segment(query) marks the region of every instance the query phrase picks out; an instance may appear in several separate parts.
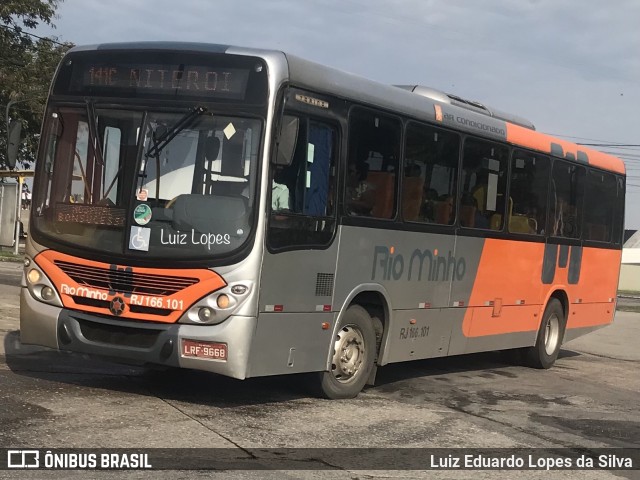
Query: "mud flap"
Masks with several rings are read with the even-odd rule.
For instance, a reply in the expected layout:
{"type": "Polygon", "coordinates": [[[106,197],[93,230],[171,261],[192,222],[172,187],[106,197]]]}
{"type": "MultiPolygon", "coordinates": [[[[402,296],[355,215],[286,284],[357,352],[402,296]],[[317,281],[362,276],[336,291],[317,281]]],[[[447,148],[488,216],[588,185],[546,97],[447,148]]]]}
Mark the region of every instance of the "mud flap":
{"type": "Polygon", "coordinates": [[[371,371],[368,378],[366,382],[366,385],[373,386],[375,385],[375,379],[377,372],[377,366],[374,362],[374,364],[371,369],[371,371]]]}

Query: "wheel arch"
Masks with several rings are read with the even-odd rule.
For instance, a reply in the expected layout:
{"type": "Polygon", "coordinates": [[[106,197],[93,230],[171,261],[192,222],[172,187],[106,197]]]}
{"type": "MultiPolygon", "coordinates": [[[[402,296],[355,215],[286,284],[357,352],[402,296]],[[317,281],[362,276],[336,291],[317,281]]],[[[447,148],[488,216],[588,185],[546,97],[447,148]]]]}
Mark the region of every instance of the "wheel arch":
{"type": "Polygon", "coordinates": [[[561,288],[550,290],[545,302],[541,307],[541,313],[535,343],[531,346],[521,350],[525,365],[539,369],[547,369],[553,366],[557,358],[564,340],[564,337],[570,305],[568,296],[565,290],[561,288]],[[557,319],[557,323],[552,321],[552,315],[557,319]],[[557,318],[561,315],[562,318],[557,318]]]}
{"type": "Polygon", "coordinates": [[[560,302],[563,309],[564,315],[564,319],[565,327],[567,322],[569,313],[569,308],[570,304],[568,295],[565,289],[560,287],[552,290],[549,294],[544,305],[542,307],[542,313],[544,311],[551,300],[555,298],[560,302]]]}
{"type": "MultiPolygon", "coordinates": [[[[376,334],[377,351],[375,365],[382,365],[381,360],[383,358],[384,348],[388,334],[391,318],[392,306],[389,294],[384,287],[378,284],[362,284],[349,293],[342,304],[341,308],[333,327],[333,331],[332,340],[336,336],[338,328],[348,308],[354,305],[358,305],[365,309],[371,318],[376,334]]],[[[327,354],[327,368],[329,368],[332,356],[331,348],[332,342],[329,346],[327,354]]]]}
{"type": "Polygon", "coordinates": [[[540,306],[539,315],[538,314],[539,320],[537,325],[538,330],[544,319],[544,314],[549,304],[553,299],[557,299],[560,303],[563,310],[563,319],[562,332],[563,338],[562,343],[564,343],[564,333],[566,332],[569,315],[570,302],[568,294],[564,285],[558,285],[550,289],[544,301],[540,306]]]}

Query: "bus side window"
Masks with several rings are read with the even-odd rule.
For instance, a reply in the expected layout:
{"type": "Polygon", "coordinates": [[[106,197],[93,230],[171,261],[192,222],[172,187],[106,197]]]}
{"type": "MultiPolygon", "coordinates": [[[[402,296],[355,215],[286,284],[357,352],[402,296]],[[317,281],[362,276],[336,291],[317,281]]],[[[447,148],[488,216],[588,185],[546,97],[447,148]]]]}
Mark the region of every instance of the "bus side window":
{"type": "Polygon", "coordinates": [[[408,126],[406,132],[404,167],[404,173],[402,185],[402,216],[405,221],[445,224],[452,224],[455,219],[455,205],[453,201],[457,192],[458,163],[460,144],[459,134],[424,125],[417,124],[412,122],[408,126]]]}
{"type": "Polygon", "coordinates": [[[507,147],[482,140],[472,138],[465,140],[463,155],[462,188],[462,195],[460,199],[460,224],[464,227],[497,230],[502,230],[504,215],[508,202],[505,201],[507,164],[509,151],[507,147]]]}
{"type": "Polygon", "coordinates": [[[584,240],[588,240],[604,242],[611,242],[613,238],[613,223],[615,220],[615,211],[617,207],[617,192],[616,179],[612,174],[590,170],[587,175],[585,204],[584,215],[584,232],[583,236],[584,240]]]}
{"type": "Polygon", "coordinates": [[[271,164],[271,190],[269,236],[269,245],[273,248],[281,248],[301,246],[326,245],[332,237],[335,226],[335,178],[338,134],[335,127],[322,121],[301,117],[299,125],[298,136],[291,165],[279,165],[271,164]]]}
{"type": "Polygon", "coordinates": [[[330,187],[333,182],[335,129],[325,124],[316,121],[302,122],[292,164],[287,166],[272,165],[272,189],[278,192],[272,196],[272,212],[286,210],[290,213],[323,217],[330,215],[333,202],[328,201],[333,191],[330,187]],[[284,191],[288,192],[288,199],[284,195],[284,191]]]}
{"type": "Polygon", "coordinates": [[[543,156],[520,150],[514,150],[511,162],[511,178],[509,194],[508,229],[509,233],[544,234],[546,219],[548,190],[550,167],[550,161],[548,157],[543,156]]]}
{"type": "Polygon", "coordinates": [[[550,197],[550,211],[548,219],[548,231],[551,236],[578,239],[581,235],[581,226],[586,168],[556,159],[553,164],[550,197]]]}
{"type": "Polygon", "coordinates": [[[379,113],[358,108],[350,114],[347,176],[345,184],[344,201],[346,212],[350,215],[390,219],[394,217],[396,208],[395,202],[397,181],[396,174],[399,170],[401,124],[398,120],[379,113]]]}
{"type": "Polygon", "coordinates": [[[616,181],[617,187],[616,191],[617,195],[616,200],[616,208],[614,209],[613,232],[613,237],[612,241],[616,244],[622,244],[624,235],[623,236],[624,228],[624,217],[625,195],[625,182],[623,178],[616,176],[616,181]]]}

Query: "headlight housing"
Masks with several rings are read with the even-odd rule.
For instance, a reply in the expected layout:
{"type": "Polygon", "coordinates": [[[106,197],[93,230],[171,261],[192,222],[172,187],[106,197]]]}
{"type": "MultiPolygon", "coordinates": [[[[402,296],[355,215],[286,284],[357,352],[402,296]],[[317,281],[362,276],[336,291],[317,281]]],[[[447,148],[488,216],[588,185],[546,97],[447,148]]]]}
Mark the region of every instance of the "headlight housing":
{"type": "Polygon", "coordinates": [[[56,289],[53,284],[36,262],[25,256],[24,267],[24,279],[27,287],[31,295],[36,299],[44,303],[61,307],[63,306],[61,299],[56,289]]]}
{"type": "Polygon", "coordinates": [[[207,325],[213,325],[221,323],[234,313],[247,298],[253,287],[252,282],[242,281],[235,282],[213,293],[202,298],[188,309],[182,316],[179,323],[191,323],[207,325]]]}

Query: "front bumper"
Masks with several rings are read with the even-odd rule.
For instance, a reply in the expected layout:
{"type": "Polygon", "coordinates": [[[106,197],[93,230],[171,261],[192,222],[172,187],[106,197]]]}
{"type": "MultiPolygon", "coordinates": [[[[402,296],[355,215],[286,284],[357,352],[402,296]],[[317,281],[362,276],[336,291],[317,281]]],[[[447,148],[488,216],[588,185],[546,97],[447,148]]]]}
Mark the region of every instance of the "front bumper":
{"type": "Polygon", "coordinates": [[[240,379],[246,378],[249,355],[249,350],[257,321],[255,317],[232,316],[219,325],[160,324],[150,322],[126,320],[75,311],[46,304],[34,299],[27,288],[21,288],[21,343],[45,346],[52,348],[144,364],[148,363],[208,371],[240,379]],[[213,360],[182,356],[181,351],[182,339],[227,343],[227,360],[213,360]]]}

